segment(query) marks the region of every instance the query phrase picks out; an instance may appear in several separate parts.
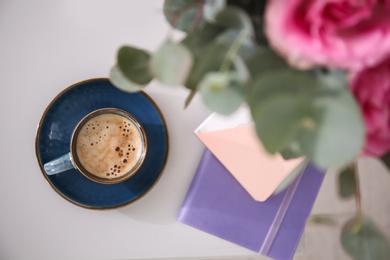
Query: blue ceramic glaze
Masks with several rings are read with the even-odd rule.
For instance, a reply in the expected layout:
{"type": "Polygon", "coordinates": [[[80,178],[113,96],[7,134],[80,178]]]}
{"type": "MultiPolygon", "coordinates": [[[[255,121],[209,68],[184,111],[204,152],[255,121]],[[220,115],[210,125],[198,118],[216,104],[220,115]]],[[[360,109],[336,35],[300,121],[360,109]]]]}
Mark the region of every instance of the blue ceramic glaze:
{"type": "Polygon", "coordinates": [[[116,88],[106,79],[93,79],[78,83],[66,89],[55,98],[45,111],[38,127],[36,142],[36,153],[43,175],[57,192],[66,199],[75,204],[86,208],[99,209],[114,208],[128,204],[140,198],[153,186],[160,176],[165,165],[168,153],[168,137],[166,125],[163,116],[154,101],[143,92],[133,93],[126,93],[116,88]],[[76,125],[84,116],[93,111],[105,107],[113,107],[127,111],[138,119],[144,128],[148,141],[148,150],[144,163],[138,172],[130,179],[118,184],[102,184],[96,183],[86,178],[78,171],[74,169],[51,176],[46,175],[43,170],[43,165],[51,160],[69,152],[71,136],[76,125]]]}

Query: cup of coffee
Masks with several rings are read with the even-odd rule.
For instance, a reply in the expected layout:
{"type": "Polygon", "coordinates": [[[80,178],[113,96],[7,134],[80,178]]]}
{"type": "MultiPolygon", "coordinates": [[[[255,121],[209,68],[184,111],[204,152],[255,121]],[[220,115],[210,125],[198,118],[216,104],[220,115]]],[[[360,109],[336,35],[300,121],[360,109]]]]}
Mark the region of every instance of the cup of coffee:
{"type": "Polygon", "coordinates": [[[44,167],[46,174],[51,175],[57,174],[75,168],[88,178],[93,181],[104,184],[113,184],[121,182],[128,179],[136,173],[143,163],[147,150],[147,138],[143,128],[136,118],[126,111],[115,108],[103,108],[92,112],[85,116],[77,125],[72,134],[70,146],[70,152],[45,164],[44,167]]]}

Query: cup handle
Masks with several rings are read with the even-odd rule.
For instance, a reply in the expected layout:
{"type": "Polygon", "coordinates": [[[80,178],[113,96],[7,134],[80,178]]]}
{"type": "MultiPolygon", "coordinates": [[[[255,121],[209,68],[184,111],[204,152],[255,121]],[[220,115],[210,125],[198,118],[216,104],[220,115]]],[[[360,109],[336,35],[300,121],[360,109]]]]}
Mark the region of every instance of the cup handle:
{"type": "Polygon", "coordinates": [[[54,175],[61,172],[71,169],[75,169],[72,158],[70,153],[68,153],[55,159],[45,164],[44,165],[44,169],[47,175],[54,175]]]}

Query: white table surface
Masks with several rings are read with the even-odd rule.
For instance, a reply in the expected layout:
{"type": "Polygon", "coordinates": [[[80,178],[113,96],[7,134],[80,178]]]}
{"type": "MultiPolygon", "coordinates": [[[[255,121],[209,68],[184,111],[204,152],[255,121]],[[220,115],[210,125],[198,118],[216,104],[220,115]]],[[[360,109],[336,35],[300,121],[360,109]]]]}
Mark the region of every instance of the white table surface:
{"type": "MultiPolygon", "coordinates": [[[[0,102],[1,115],[0,140],[2,178],[0,182],[0,259],[153,259],[157,258],[178,259],[197,257],[204,259],[218,259],[224,257],[239,259],[257,259],[256,254],[239,246],[187,226],[176,221],[176,216],[187,190],[202,152],[202,146],[192,132],[210,113],[197,97],[187,110],[182,109],[188,92],[183,88],[170,88],[153,83],[145,89],[160,107],[167,121],[170,139],[170,149],[169,158],[161,179],[146,196],[132,204],[119,209],[104,211],[89,210],[73,205],[54,192],[40,172],[35,154],[35,140],[36,128],[44,110],[51,100],[62,90],[73,83],[90,78],[107,77],[119,46],[129,44],[154,51],[168,34],[168,26],[163,17],[161,0],[146,1],[44,0],[33,1],[21,0],[1,0],[0,5],[0,102]]],[[[387,216],[390,211],[389,193],[390,176],[382,166],[373,160],[362,164],[369,171],[375,171],[376,179],[366,177],[367,201],[376,201],[365,205],[365,209],[378,220],[380,227],[388,235],[390,231],[390,220],[387,216]]],[[[319,228],[308,228],[305,237],[303,254],[296,259],[345,259],[346,255],[340,249],[336,232],[319,228]]],[[[329,176],[326,180],[315,207],[315,212],[334,213],[342,210],[353,211],[353,201],[340,202],[336,195],[334,184],[335,176],[329,176]]]]}

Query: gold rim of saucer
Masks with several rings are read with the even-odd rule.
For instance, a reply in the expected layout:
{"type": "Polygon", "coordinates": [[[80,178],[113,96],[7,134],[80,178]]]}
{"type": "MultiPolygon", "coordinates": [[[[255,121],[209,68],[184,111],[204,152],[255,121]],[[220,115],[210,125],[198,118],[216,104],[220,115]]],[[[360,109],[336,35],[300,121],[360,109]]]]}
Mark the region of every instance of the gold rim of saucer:
{"type": "Polygon", "coordinates": [[[64,195],[50,180],[44,170],[42,161],[39,154],[39,134],[41,130],[42,124],[48,112],[55,102],[68,91],[78,86],[86,83],[93,82],[105,81],[109,82],[109,78],[92,78],[75,83],[67,87],[57,94],[46,107],[39,121],[36,129],[35,148],[35,152],[39,167],[40,167],[41,173],[54,191],[63,198],[69,202],[83,208],[99,211],[111,210],[121,208],[131,204],[141,199],[152,190],[154,186],[158,183],[165,169],[168,160],[169,154],[169,136],[166,121],[159,107],[153,99],[147,94],[143,91],[139,91],[138,93],[142,94],[151,104],[159,115],[163,124],[165,131],[165,137],[167,142],[166,153],[162,166],[157,177],[153,183],[142,193],[134,199],[128,202],[114,206],[110,207],[95,207],[83,204],[76,201],[64,195]]]}

